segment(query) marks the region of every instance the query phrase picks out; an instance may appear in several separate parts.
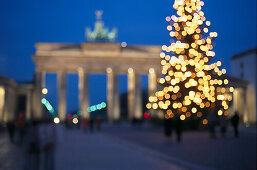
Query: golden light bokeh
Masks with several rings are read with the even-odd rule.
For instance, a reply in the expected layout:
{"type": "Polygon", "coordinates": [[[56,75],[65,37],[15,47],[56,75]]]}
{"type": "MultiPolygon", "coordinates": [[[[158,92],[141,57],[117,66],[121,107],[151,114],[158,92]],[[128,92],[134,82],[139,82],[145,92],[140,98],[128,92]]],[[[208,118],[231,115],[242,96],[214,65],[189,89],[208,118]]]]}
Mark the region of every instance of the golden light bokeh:
{"type": "Polygon", "coordinates": [[[46,95],[48,93],[48,89],[47,88],[43,88],[42,90],[42,94],[46,95]]]}
{"type": "MultiPolygon", "coordinates": [[[[188,117],[195,115],[200,118],[205,114],[202,110],[218,108],[218,115],[222,115],[229,107],[227,102],[232,100],[231,96],[224,95],[228,92],[233,92],[235,88],[231,87],[227,90],[224,86],[229,84],[228,79],[221,79],[220,77],[226,73],[226,69],[220,69],[221,61],[217,61],[216,63],[208,64],[215,55],[213,48],[214,39],[218,36],[218,32],[209,32],[211,23],[204,16],[202,9],[204,2],[200,0],[175,0],[173,7],[177,12],[177,16],[175,15],[166,17],[166,21],[170,23],[167,27],[171,37],[175,37],[176,41],[172,41],[170,45],[162,45],[162,51],[160,54],[162,70],[162,77],[157,80],[162,85],[163,89],[155,93],[155,96],[150,97],[147,106],[147,108],[159,109],[166,110],[165,118],[170,118],[180,113],[180,119],[184,120],[188,117]]],[[[208,120],[204,120],[202,124],[207,124],[208,120]]]]}

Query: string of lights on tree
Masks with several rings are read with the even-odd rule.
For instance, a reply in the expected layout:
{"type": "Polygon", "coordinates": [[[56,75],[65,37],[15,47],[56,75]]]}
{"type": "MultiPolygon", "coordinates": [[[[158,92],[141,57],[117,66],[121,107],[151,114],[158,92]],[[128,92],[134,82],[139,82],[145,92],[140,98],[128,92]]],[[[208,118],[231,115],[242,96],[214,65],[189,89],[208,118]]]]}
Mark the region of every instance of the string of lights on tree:
{"type": "MultiPolygon", "coordinates": [[[[93,105],[89,107],[88,108],[88,112],[92,112],[101,110],[105,108],[106,108],[107,105],[106,102],[102,102],[96,105],[93,105]]],[[[46,98],[43,98],[41,101],[42,105],[43,103],[47,109],[52,115],[56,115],[55,112],[54,108],[53,107],[50,103],[46,98]]],[[[78,115],[80,116],[81,115],[81,111],[78,111],[78,115]]]]}
{"type": "MultiPolygon", "coordinates": [[[[54,123],[58,124],[59,122],[60,124],[60,120],[57,116],[53,107],[50,103],[46,98],[42,98],[41,102],[46,108],[54,118],[54,123]]],[[[87,109],[89,113],[101,110],[105,108],[106,108],[107,105],[106,102],[101,102],[101,103],[94,105],[91,106],[87,108],[87,109]]],[[[72,122],[75,124],[78,124],[79,118],[78,120],[78,116],[81,116],[81,111],[79,110],[76,114],[72,115],[73,114],[68,114],[67,117],[70,121],[72,118],[72,122]]],[[[48,93],[48,89],[47,88],[43,88],[42,90],[42,94],[45,95],[48,93]]]]}
{"type": "MultiPolygon", "coordinates": [[[[145,106],[149,109],[160,109],[165,111],[165,118],[167,119],[179,116],[182,121],[190,117],[194,117],[198,118],[203,117],[205,113],[212,112],[217,113],[219,116],[224,115],[228,115],[229,101],[232,101],[232,96],[228,93],[233,91],[233,87],[228,88],[228,80],[220,78],[226,73],[226,69],[220,69],[221,63],[220,61],[209,65],[211,59],[215,56],[215,52],[213,50],[213,41],[219,35],[215,32],[209,32],[209,29],[211,22],[205,19],[204,12],[201,11],[204,2],[199,0],[175,0],[173,7],[177,12],[177,16],[174,15],[166,17],[166,21],[170,23],[167,27],[170,36],[174,39],[169,46],[163,45],[162,50],[160,54],[162,70],[162,77],[157,80],[161,84],[162,90],[156,92],[154,96],[149,96],[149,103],[145,106]]],[[[205,118],[203,124],[207,123],[205,118]]]]}
{"type": "Polygon", "coordinates": [[[104,109],[105,107],[106,109],[107,104],[106,106],[106,102],[102,102],[99,104],[88,107],[88,111],[89,113],[92,112],[104,109]]]}
{"type": "Polygon", "coordinates": [[[41,101],[42,105],[43,103],[44,105],[49,112],[53,115],[56,115],[55,111],[53,107],[47,99],[43,98],[41,101]]]}

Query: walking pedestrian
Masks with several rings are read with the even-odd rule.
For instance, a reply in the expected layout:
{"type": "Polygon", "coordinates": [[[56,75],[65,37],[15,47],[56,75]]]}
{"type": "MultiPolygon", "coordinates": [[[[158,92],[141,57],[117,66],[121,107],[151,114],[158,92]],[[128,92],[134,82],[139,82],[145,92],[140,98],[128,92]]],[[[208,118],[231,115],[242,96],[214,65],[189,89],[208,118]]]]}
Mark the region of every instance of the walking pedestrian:
{"type": "Polygon", "coordinates": [[[223,115],[219,117],[219,123],[222,137],[225,137],[227,129],[227,123],[228,125],[227,117],[224,115],[223,115]]]}
{"type": "Polygon", "coordinates": [[[18,144],[21,145],[22,145],[24,136],[25,134],[25,120],[23,118],[19,118],[16,122],[16,127],[18,131],[18,144]]]}
{"type": "Polygon", "coordinates": [[[181,142],[182,138],[183,123],[179,116],[177,116],[175,120],[175,126],[177,137],[177,141],[180,142],[181,142]]]}
{"type": "Polygon", "coordinates": [[[234,115],[231,119],[231,122],[234,129],[234,134],[237,139],[239,135],[238,128],[240,118],[238,112],[236,111],[234,115]]]}
{"type": "Polygon", "coordinates": [[[9,136],[11,143],[14,143],[14,136],[16,127],[15,129],[15,123],[13,121],[9,121],[8,123],[7,121],[7,128],[9,136]]]}
{"type": "Polygon", "coordinates": [[[55,123],[54,125],[51,119],[48,119],[44,121],[44,122],[40,127],[40,140],[42,153],[43,163],[43,170],[54,170],[55,168],[55,153],[57,141],[57,131],[55,123]]]}
{"type": "Polygon", "coordinates": [[[39,170],[40,164],[40,146],[39,139],[38,122],[36,121],[34,121],[28,126],[26,135],[25,136],[25,161],[24,170],[39,170]]]}
{"type": "Polygon", "coordinates": [[[171,137],[172,135],[172,130],[173,126],[172,128],[173,124],[172,119],[164,119],[164,133],[166,137],[171,137]]]}
{"type": "Polygon", "coordinates": [[[95,132],[94,131],[94,122],[95,122],[94,118],[90,118],[89,123],[89,128],[91,133],[95,132]]]}
{"type": "Polygon", "coordinates": [[[88,119],[86,118],[82,118],[82,129],[85,133],[87,131],[88,127],[88,119]]]}
{"type": "Polygon", "coordinates": [[[210,137],[212,138],[216,138],[216,132],[215,128],[217,123],[217,117],[216,116],[212,111],[208,116],[207,118],[209,123],[208,124],[209,129],[210,133],[210,137]]]}
{"type": "Polygon", "coordinates": [[[101,117],[97,117],[96,119],[97,131],[100,132],[101,130],[101,124],[102,122],[101,117]]]}

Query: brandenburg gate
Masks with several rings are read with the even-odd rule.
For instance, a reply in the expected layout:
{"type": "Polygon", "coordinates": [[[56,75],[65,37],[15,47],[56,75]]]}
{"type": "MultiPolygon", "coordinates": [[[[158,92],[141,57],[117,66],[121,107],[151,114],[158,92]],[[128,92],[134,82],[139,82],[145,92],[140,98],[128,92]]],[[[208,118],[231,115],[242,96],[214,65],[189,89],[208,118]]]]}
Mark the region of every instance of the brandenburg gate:
{"type": "MultiPolygon", "coordinates": [[[[89,82],[88,73],[107,73],[107,109],[108,119],[110,122],[119,119],[120,115],[118,85],[118,75],[125,72],[128,76],[128,116],[129,120],[142,117],[142,99],[140,85],[140,74],[149,74],[149,88],[148,86],[149,95],[151,95],[155,92],[157,84],[156,73],[160,73],[160,60],[159,56],[160,50],[160,46],[129,46],[123,47],[117,43],[97,43],[87,42],[89,43],[75,44],[47,43],[36,43],[36,52],[33,57],[36,67],[36,106],[40,106],[41,104],[42,95],[41,91],[43,87],[45,79],[45,73],[50,72],[56,72],[58,81],[58,112],[60,120],[64,120],[66,115],[66,74],[69,72],[78,73],[79,77],[79,104],[83,119],[84,118],[89,118],[89,114],[87,109],[89,105],[89,93],[88,86],[89,82]]],[[[35,117],[42,117],[42,108],[36,107],[35,113],[35,117]]]]}
{"type": "Polygon", "coordinates": [[[66,114],[66,74],[69,72],[74,72],[79,74],[79,106],[82,113],[82,117],[86,119],[90,116],[87,109],[89,105],[89,93],[88,86],[89,82],[88,73],[107,73],[107,114],[109,122],[120,119],[120,110],[118,86],[118,76],[120,73],[124,73],[128,74],[128,119],[138,118],[142,118],[142,103],[140,74],[149,74],[149,95],[153,95],[157,87],[156,73],[160,73],[160,60],[159,55],[161,48],[160,46],[127,46],[127,44],[114,43],[117,32],[115,28],[111,31],[104,27],[104,24],[101,19],[103,11],[96,11],[96,20],[93,32],[88,27],[86,30],[86,35],[88,42],[80,44],[46,43],[36,43],[36,52],[33,57],[36,67],[36,74],[35,79],[36,83],[35,98],[34,117],[42,118],[42,110],[41,103],[42,95],[41,91],[45,83],[45,73],[50,72],[56,72],[58,81],[58,114],[61,121],[65,120],[66,114]]]}
{"type": "Polygon", "coordinates": [[[45,73],[50,72],[56,72],[58,81],[58,113],[60,120],[64,120],[66,115],[66,74],[69,72],[74,72],[79,74],[79,105],[83,118],[89,118],[89,114],[87,109],[89,105],[89,93],[88,86],[89,82],[88,73],[107,73],[107,114],[109,122],[120,119],[120,110],[118,86],[118,75],[122,73],[128,74],[128,119],[138,118],[142,118],[142,103],[140,74],[148,74],[149,86],[148,84],[149,95],[153,95],[156,90],[157,82],[156,73],[160,73],[161,69],[159,55],[161,50],[161,46],[145,46],[133,45],[129,46],[125,43],[114,43],[117,32],[115,28],[111,31],[104,27],[104,24],[101,19],[103,11],[96,11],[96,20],[93,32],[88,27],[86,30],[86,35],[88,42],[80,44],[46,43],[36,43],[36,52],[33,57],[36,67],[36,90],[35,98],[36,106],[34,110],[35,117],[42,117],[42,112],[41,103],[42,95],[41,91],[43,87],[45,79],[45,73]]]}

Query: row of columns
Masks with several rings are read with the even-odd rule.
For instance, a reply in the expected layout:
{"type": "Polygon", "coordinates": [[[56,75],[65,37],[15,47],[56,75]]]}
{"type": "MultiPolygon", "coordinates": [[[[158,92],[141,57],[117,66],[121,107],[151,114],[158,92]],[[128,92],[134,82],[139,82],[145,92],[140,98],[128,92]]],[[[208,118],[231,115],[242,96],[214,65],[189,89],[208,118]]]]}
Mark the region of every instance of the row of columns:
{"type": "Polygon", "coordinates": [[[128,68],[128,116],[129,120],[132,120],[134,118],[138,118],[138,119],[142,117],[142,100],[141,83],[140,74],[136,73],[131,67],[129,70],[128,68]]]}
{"type": "Polygon", "coordinates": [[[115,120],[118,120],[120,117],[120,111],[119,104],[120,106],[119,93],[118,76],[117,72],[114,70],[110,68],[107,68],[107,88],[107,111],[108,119],[109,123],[111,123],[115,120]]]}
{"type": "Polygon", "coordinates": [[[66,88],[66,84],[67,80],[66,76],[66,72],[62,71],[60,72],[58,72],[58,84],[57,82],[58,86],[58,112],[60,120],[65,120],[67,109],[66,105],[67,105],[66,88]]]}
{"type": "Polygon", "coordinates": [[[89,113],[87,108],[89,107],[89,97],[88,82],[89,78],[88,80],[88,74],[84,69],[80,68],[78,69],[79,75],[79,106],[82,113],[82,117],[85,118],[89,118],[89,113]]]}
{"type": "Polygon", "coordinates": [[[41,101],[43,97],[42,92],[42,90],[44,86],[45,76],[44,72],[36,72],[35,75],[35,100],[34,104],[33,109],[32,119],[37,119],[42,117],[43,115],[42,106],[41,101]]]}
{"type": "Polygon", "coordinates": [[[255,123],[256,121],[256,109],[255,102],[256,104],[255,97],[255,90],[253,86],[253,85],[250,84],[246,87],[240,88],[236,88],[233,93],[233,104],[231,108],[232,109],[231,112],[232,114],[236,112],[235,111],[239,112],[239,116],[243,119],[241,119],[243,123],[255,123]]]}
{"type": "MultiPolygon", "coordinates": [[[[130,67],[128,70],[128,118],[130,121],[134,118],[141,118],[143,114],[142,111],[142,99],[141,82],[141,78],[140,74],[130,67]]],[[[107,68],[107,112],[109,124],[116,120],[119,120],[120,116],[120,109],[119,88],[118,73],[115,69],[107,68]]],[[[82,117],[88,119],[90,116],[87,108],[89,107],[89,84],[88,72],[82,68],[78,68],[79,82],[79,106],[82,113],[82,117]]],[[[65,120],[67,110],[66,91],[66,83],[67,79],[65,70],[57,72],[58,86],[58,114],[61,121],[65,120]]],[[[41,72],[36,72],[36,101],[35,113],[34,118],[38,118],[42,117],[42,107],[41,100],[43,97],[41,91],[44,87],[45,75],[41,72]]],[[[156,73],[152,67],[149,71],[148,82],[149,80],[149,86],[148,90],[149,95],[153,95],[156,90],[156,73]]]]}
{"type": "Polygon", "coordinates": [[[26,119],[29,120],[31,119],[32,115],[32,101],[33,103],[32,98],[33,97],[32,93],[33,95],[32,91],[28,91],[26,94],[26,112],[25,110],[26,114],[26,119]]]}

